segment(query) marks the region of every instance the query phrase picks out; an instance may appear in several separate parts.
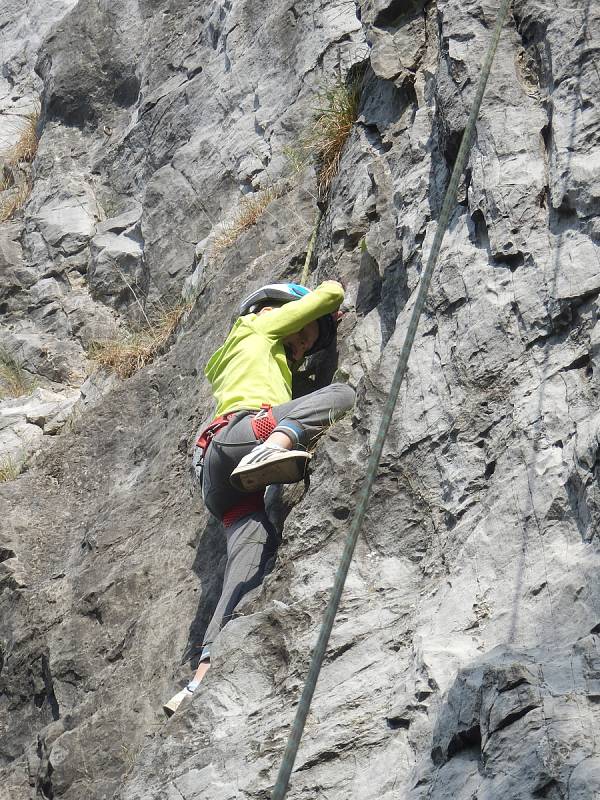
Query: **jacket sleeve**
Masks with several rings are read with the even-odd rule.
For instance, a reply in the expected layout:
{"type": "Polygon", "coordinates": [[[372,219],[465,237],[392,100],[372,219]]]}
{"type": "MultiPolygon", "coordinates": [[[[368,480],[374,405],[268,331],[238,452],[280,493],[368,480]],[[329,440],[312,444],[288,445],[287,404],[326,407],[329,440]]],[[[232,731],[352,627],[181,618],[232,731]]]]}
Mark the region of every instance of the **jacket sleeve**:
{"type": "Polygon", "coordinates": [[[321,284],[312,292],[298,300],[287,303],[281,307],[256,317],[252,320],[251,324],[255,331],[264,335],[275,338],[282,338],[297,332],[310,322],[338,309],[344,298],[344,290],[339,286],[321,284]]]}

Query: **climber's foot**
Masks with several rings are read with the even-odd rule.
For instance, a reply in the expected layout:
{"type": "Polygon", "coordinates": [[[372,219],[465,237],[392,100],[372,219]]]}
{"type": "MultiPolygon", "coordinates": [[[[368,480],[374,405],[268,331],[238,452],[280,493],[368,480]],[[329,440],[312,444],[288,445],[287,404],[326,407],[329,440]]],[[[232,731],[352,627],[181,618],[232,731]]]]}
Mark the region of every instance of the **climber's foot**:
{"type": "Polygon", "coordinates": [[[183,689],[176,693],[168,702],[163,705],[163,710],[168,719],[179,709],[181,705],[192,697],[196,687],[190,688],[191,683],[183,689]]]}
{"type": "Polygon", "coordinates": [[[168,702],[163,705],[163,711],[169,719],[182,705],[186,705],[210,668],[209,646],[207,645],[203,648],[206,652],[204,659],[199,662],[196,672],[193,678],[186,687],[174,695],[168,702]]]}
{"type": "Polygon", "coordinates": [[[302,480],[311,454],[305,451],[295,450],[288,450],[278,447],[274,447],[265,443],[257,446],[247,455],[243,457],[230,477],[231,484],[240,491],[251,492],[257,491],[273,484],[293,483],[302,480]]]}

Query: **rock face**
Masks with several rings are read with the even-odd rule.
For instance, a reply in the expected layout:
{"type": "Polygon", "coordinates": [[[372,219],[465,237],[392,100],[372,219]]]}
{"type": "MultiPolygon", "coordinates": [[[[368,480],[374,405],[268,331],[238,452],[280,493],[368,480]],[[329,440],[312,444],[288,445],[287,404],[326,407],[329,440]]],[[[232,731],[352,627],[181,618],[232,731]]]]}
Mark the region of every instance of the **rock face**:
{"type": "MultiPolygon", "coordinates": [[[[0,486],[0,796],[4,800],[227,800],[269,798],[408,320],[495,17],[492,0],[394,0],[190,3],[180,0],[26,3],[26,10],[5,0],[0,16],[3,35],[3,111],[24,109],[39,99],[41,133],[30,199],[13,222],[0,224],[0,346],[38,382],[35,394],[0,402],[0,447],[29,457],[26,471],[0,486]],[[356,411],[321,440],[308,483],[270,498],[284,535],[274,569],[214,645],[213,666],[188,707],[166,723],[159,706],[188,678],[220,588],[225,554],[222,531],[203,508],[187,471],[194,430],[213,410],[202,367],[228,331],[239,297],[269,280],[298,280],[316,212],[315,171],[290,165],[326,86],[351,73],[362,75],[360,111],[327,198],[309,280],[341,279],[347,289],[347,311],[334,352],[320,363],[318,380],[337,372],[359,390],[356,411]],[[89,343],[139,319],[142,309],[179,302],[183,291],[195,304],[156,359],[126,381],[90,372],[89,343]],[[245,198],[276,188],[263,214],[224,249],[215,245],[245,198]]],[[[598,581],[600,513],[600,83],[598,68],[600,9],[593,0],[513,0],[479,119],[476,138],[424,314],[292,779],[289,798],[453,800],[590,800],[600,796],[600,586],[598,581]]]]}

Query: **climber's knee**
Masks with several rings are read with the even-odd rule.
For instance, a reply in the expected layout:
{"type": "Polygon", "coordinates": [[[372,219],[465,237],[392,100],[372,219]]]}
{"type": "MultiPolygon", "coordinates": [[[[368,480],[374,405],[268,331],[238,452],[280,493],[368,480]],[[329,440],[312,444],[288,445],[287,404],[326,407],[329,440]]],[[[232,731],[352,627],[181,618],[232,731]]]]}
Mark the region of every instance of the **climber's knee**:
{"type": "Polygon", "coordinates": [[[336,416],[336,417],[346,413],[352,409],[355,403],[356,393],[352,387],[345,383],[335,383],[337,384],[332,384],[330,388],[334,390],[336,396],[333,410],[336,416]]]}

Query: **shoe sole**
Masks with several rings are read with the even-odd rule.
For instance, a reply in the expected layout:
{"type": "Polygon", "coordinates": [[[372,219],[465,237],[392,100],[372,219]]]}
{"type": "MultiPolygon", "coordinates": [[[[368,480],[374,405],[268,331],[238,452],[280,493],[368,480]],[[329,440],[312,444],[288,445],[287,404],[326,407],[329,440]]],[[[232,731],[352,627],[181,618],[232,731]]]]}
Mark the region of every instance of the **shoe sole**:
{"type": "Polygon", "coordinates": [[[166,703],[162,707],[163,711],[168,719],[175,714],[177,710],[181,707],[183,703],[187,702],[188,698],[192,697],[191,693],[184,694],[180,692],[175,695],[166,703]]]}
{"type": "Polygon", "coordinates": [[[230,479],[231,484],[240,491],[253,492],[264,488],[268,485],[294,483],[303,479],[311,455],[303,452],[302,456],[289,456],[283,455],[279,458],[271,460],[262,464],[239,466],[232,473],[230,479]]]}
{"type": "Polygon", "coordinates": [[[179,703],[174,707],[170,706],[168,702],[162,706],[162,708],[164,713],[167,718],[170,718],[174,714],[177,709],[179,705],[179,703]]]}
{"type": "Polygon", "coordinates": [[[163,711],[166,717],[169,718],[174,715],[181,703],[181,701],[172,704],[172,700],[162,706],[163,711]]]}

